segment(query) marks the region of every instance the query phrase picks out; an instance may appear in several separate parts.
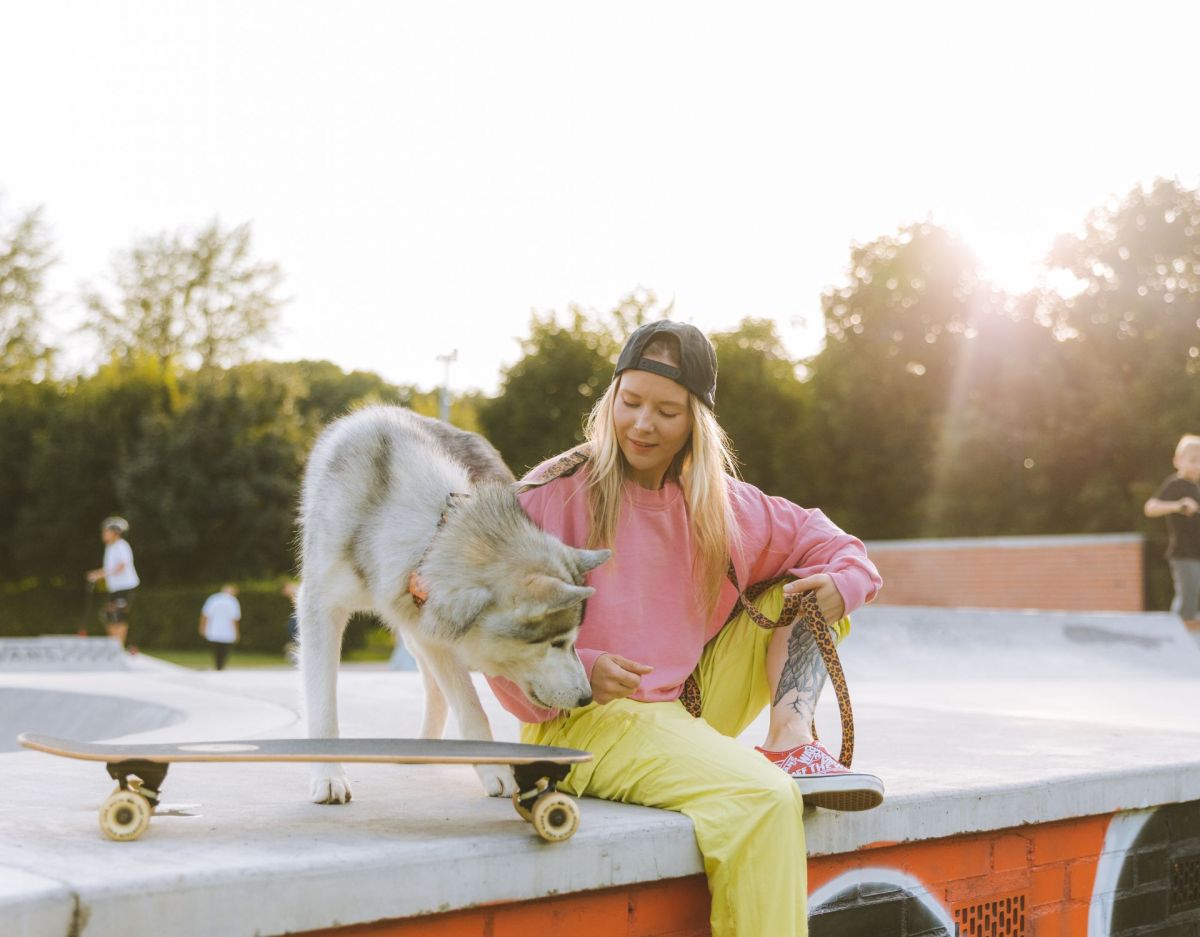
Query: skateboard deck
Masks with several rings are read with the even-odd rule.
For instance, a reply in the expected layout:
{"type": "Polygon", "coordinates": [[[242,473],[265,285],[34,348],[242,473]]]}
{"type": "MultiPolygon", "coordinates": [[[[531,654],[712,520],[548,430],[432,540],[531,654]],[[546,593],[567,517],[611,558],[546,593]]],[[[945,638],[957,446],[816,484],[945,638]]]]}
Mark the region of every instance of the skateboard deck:
{"type": "Polygon", "coordinates": [[[539,836],[550,842],[568,840],[579,826],[577,802],[555,789],[574,764],[591,761],[591,753],[574,749],[504,742],[387,738],[297,739],[252,739],[150,744],[107,744],[77,741],[27,733],[17,737],[25,748],[72,759],[102,762],[118,785],[100,810],[100,827],[106,837],[120,841],[137,839],[149,825],[169,766],[176,762],[336,762],[357,763],[511,765],[519,788],[512,801],[519,815],[532,824],[539,836]]]}

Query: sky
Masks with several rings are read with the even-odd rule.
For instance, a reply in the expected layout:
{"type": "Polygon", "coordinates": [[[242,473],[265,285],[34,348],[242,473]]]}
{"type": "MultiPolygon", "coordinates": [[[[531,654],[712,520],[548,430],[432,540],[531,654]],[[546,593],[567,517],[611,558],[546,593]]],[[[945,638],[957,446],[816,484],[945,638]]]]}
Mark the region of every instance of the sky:
{"type": "Polygon", "coordinates": [[[735,327],[744,316],[771,318],[794,356],[814,354],[821,342],[821,292],[844,283],[851,247],[928,218],[952,228],[971,245],[996,283],[1011,290],[1029,289],[1056,234],[1077,230],[1088,211],[1161,175],[1200,187],[1200,125],[1191,110],[1200,5],[1193,2],[801,3],[286,2],[43,1],[6,7],[0,86],[6,89],[0,133],[0,209],[7,214],[41,205],[60,260],[52,274],[54,340],[80,363],[94,352],[76,332],[80,284],[108,283],[113,255],[143,236],[198,227],[215,217],[226,226],[251,223],[255,256],[282,266],[286,302],[268,359],[322,358],[400,383],[495,392],[535,313],[564,312],[571,303],[603,314],[634,289],[650,289],[682,319],[709,331],[735,327]]]}

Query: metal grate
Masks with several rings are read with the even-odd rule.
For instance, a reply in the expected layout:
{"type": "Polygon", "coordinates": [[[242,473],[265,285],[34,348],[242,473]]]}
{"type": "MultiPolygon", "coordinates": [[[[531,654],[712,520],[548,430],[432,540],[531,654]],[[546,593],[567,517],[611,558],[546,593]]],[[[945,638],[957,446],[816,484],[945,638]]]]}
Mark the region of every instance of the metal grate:
{"type": "Polygon", "coordinates": [[[957,908],[954,912],[957,937],[1026,937],[1026,895],[1016,894],[957,908]]]}
{"type": "Polygon", "coordinates": [[[1200,854],[1172,859],[1170,871],[1170,911],[1174,913],[1200,906],[1200,854]]]}

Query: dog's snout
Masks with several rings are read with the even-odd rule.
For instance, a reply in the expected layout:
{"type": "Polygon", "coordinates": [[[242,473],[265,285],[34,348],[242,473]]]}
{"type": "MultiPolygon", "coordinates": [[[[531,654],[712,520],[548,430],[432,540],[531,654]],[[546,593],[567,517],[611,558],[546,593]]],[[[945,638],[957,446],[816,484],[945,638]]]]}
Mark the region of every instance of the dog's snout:
{"type": "Polygon", "coordinates": [[[583,707],[589,705],[593,700],[592,694],[589,692],[580,696],[576,704],[576,707],[583,707]]]}

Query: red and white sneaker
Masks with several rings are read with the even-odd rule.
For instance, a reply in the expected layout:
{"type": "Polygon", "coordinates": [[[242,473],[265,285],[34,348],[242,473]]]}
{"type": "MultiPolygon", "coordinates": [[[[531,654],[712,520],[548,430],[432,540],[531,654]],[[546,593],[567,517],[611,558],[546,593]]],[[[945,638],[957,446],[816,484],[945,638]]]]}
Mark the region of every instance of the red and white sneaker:
{"type": "Polygon", "coordinates": [[[852,771],[842,765],[818,742],[814,741],[782,752],[771,751],[760,748],[755,748],[796,780],[806,804],[831,810],[856,811],[871,809],[883,803],[884,791],[882,781],[876,776],[852,771]]]}

